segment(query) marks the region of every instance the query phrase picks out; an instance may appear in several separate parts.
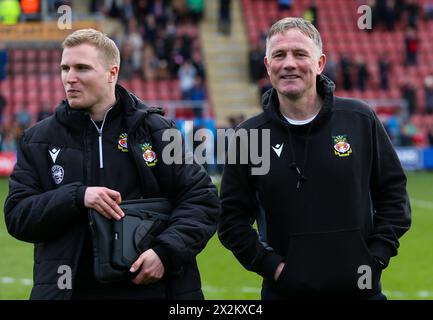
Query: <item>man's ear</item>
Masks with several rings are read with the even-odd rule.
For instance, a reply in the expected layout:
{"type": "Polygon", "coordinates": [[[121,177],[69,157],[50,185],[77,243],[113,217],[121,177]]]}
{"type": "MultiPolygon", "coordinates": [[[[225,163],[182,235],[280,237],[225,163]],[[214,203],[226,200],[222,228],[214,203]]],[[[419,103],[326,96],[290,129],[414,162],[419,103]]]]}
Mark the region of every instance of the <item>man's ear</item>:
{"type": "Polygon", "coordinates": [[[318,70],[317,74],[319,75],[323,72],[326,62],[326,55],[324,54],[322,54],[319,59],[318,64],[318,70]]]}
{"type": "Polygon", "coordinates": [[[113,66],[112,66],[109,72],[109,83],[116,82],[116,81],[118,77],[119,70],[119,66],[115,65],[113,66]]]}
{"type": "Polygon", "coordinates": [[[270,77],[270,67],[268,59],[266,55],[265,54],[264,60],[264,64],[266,68],[268,74],[270,77]]]}

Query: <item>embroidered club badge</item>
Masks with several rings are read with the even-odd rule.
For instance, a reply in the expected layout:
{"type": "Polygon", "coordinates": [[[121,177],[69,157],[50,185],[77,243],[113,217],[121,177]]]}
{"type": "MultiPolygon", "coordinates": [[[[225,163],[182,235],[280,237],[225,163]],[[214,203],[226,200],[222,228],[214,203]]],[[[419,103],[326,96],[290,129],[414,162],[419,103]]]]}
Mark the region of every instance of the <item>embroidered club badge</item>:
{"type": "Polygon", "coordinates": [[[123,152],[128,152],[127,135],[126,133],[122,133],[119,137],[118,145],[118,149],[122,151],[123,152]]]}
{"type": "Polygon", "coordinates": [[[64,176],[64,169],[59,165],[53,165],[51,169],[52,176],[56,184],[60,184],[63,180],[64,176]]]}
{"type": "Polygon", "coordinates": [[[141,144],[140,146],[143,152],[143,158],[145,161],[146,165],[147,165],[150,167],[154,166],[157,162],[156,153],[152,150],[152,146],[151,143],[143,143],[145,144],[141,144]]]}
{"type": "Polygon", "coordinates": [[[332,137],[334,141],[334,154],[339,156],[340,157],[345,157],[349,156],[352,152],[352,150],[351,146],[348,141],[347,136],[348,135],[338,135],[336,136],[332,136],[332,137]]]}

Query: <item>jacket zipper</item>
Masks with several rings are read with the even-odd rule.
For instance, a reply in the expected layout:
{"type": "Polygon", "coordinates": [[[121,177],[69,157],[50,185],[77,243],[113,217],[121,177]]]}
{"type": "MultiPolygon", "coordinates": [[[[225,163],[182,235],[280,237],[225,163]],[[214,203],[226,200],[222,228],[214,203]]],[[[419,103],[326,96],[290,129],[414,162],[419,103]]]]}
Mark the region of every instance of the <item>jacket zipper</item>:
{"type": "Polygon", "coordinates": [[[100,169],[103,169],[103,157],[102,142],[102,138],[103,128],[105,123],[106,117],[108,113],[112,108],[112,107],[108,109],[105,114],[103,120],[101,127],[102,128],[99,128],[92,118],[91,121],[95,127],[97,131],[99,136],[98,135],[99,154],[100,169]]]}

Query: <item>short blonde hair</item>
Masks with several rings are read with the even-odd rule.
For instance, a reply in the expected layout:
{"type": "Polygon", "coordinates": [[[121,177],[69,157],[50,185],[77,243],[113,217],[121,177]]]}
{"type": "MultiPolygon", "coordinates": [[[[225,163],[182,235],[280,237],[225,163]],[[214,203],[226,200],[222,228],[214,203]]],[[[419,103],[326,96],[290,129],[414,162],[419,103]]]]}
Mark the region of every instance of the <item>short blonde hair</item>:
{"type": "Polygon", "coordinates": [[[306,20],[302,18],[294,17],[286,17],[274,23],[268,32],[266,39],[266,56],[268,59],[270,58],[269,45],[270,38],[276,34],[283,34],[286,30],[293,29],[298,29],[302,33],[312,39],[318,49],[319,57],[322,55],[322,42],[320,34],[313,24],[306,20]]]}
{"type": "Polygon", "coordinates": [[[62,48],[69,48],[77,46],[83,44],[88,44],[93,46],[102,54],[106,61],[108,69],[109,68],[114,65],[120,66],[120,54],[119,50],[113,40],[109,38],[106,34],[94,29],[79,29],[67,36],[62,43],[62,48]]]}

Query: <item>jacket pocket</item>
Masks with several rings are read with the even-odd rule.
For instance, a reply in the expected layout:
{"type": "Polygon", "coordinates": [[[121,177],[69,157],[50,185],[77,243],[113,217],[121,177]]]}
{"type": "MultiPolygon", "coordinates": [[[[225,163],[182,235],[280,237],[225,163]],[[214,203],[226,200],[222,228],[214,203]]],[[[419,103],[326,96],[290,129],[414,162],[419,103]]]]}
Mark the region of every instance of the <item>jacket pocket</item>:
{"type": "Polygon", "coordinates": [[[326,232],[295,234],[290,237],[290,244],[285,266],[276,284],[276,289],[285,296],[289,295],[313,297],[316,295],[320,297],[367,297],[378,291],[380,269],[375,259],[370,253],[362,236],[358,229],[345,230],[326,232]]]}

